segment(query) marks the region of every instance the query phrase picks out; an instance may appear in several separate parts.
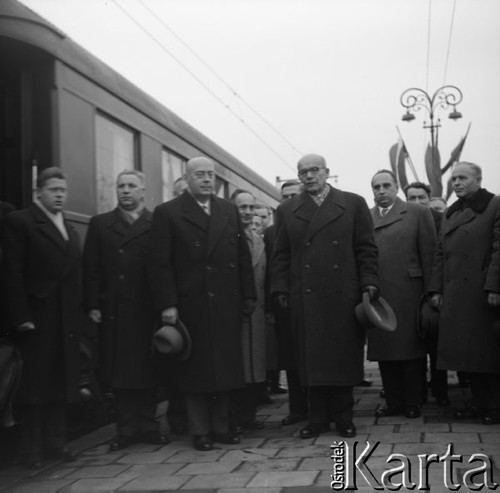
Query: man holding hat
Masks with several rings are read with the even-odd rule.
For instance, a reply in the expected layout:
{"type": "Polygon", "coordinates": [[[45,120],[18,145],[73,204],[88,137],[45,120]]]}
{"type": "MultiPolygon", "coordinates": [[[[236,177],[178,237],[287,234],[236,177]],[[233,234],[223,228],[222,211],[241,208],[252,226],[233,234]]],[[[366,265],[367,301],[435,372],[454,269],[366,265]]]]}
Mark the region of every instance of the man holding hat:
{"type": "Polygon", "coordinates": [[[179,363],[177,375],[179,386],[185,394],[189,426],[196,450],[207,451],[213,449],[213,442],[232,444],[240,442],[239,437],[229,431],[228,410],[228,391],[244,387],[241,333],[242,316],[250,316],[255,304],[256,295],[251,257],[237,208],[233,203],[214,196],[215,168],[214,162],[204,156],[188,160],[186,172],[188,188],[182,195],[157,207],[154,213],[151,234],[150,274],[153,300],[159,317],[164,324],[174,325],[180,318],[191,335],[192,349],[190,357],[179,363]]]}
{"type": "Polygon", "coordinates": [[[328,430],[330,421],[335,420],[339,434],[344,437],[356,436],[356,429],[353,423],[353,387],[363,379],[363,368],[365,332],[355,317],[355,307],[361,300],[363,291],[369,292],[372,298],[378,297],[377,250],[373,236],[373,227],[368,208],[362,197],[330,187],[327,182],[329,171],[322,156],[310,153],[298,161],[298,175],[303,187],[303,192],[278,206],[276,217],[276,240],[272,260],[271,294],[281,310],[290,309],[295,352],[302,385],[307,388],[309,403],[309,423],[300,432],[301,438],[310,438],[328,430]]]}
{"type": "Polygon", "coordinates": [[[152,214],[144,205],[145,187],[143,174],[136,170],[124,170],[117,176],[116,187],[118,206],[112,211],[91,218],[84,249],[84,282],[85,304],[89,316],[98,326],[100,350],[100,376],[106,385],[110,386],[115,394],[118,402],[117,435],[110,445],[110,451],[120,450],[137,441],[158,444],[168,443],[167,438],[161,435],[155,418],[156,408],[156,381],[152,356],[152,335],[156,327],[146,268],[152,214]]]}
{"type": "Polygon", "coordinates": [[[422,371],[423,359],[426,353],[423,339],[419,337],[416,324],[419,301],[429,284],[436,238],[435,228],[430,210],[423,206],[405,202],[397,197],[398,191],[397,179],[391,170],[380,170],[373,176],[371,184],[376,205],[371,211],[375,230],[375,238],[379,252],[379,269],[381,292],[396,314],[397,327],[394,332],[374,330],[368,332],[368,360],[378,361],[388,406],[377,409],[376,416],[380,417],[403,414],[410,418],[420,417],[422,371]]]}

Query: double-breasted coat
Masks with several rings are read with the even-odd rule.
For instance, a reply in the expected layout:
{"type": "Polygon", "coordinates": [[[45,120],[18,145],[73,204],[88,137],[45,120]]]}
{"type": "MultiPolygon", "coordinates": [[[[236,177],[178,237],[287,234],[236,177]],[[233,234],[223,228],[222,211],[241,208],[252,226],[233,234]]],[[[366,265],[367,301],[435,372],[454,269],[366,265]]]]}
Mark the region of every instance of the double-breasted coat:
{"type": "Polygon", "coordinates": [[[412,360],[422,357],[426,354],[424,340],[417,334],[417,308],[421,297],[429,285],[436,242],[435,226],[429,209],[417,204],[407,203],[397,198],[393,206],[385,216],[381,216],[377,206],[371,209],[379,255],[379,271],[381,295],[389,304],[395,312],[397,320],[396,331],[369,330],[368,334],[368,349],[367,356],[369,360],[382,361],[412,360]]]}
{"type": "Polygon", "coordinates": [[[288,293],[291,313],[291,323],[294,334],[294,345],[301,381],[304,386],[353,386],[363,379],[363,352],[365,332],[356,319],[354,311],[362,296],[362,287],[368,285],[378,285],[377,266],[377,248],[374,240],[372,220],[364,199],[358,195],[332,188],[319,208],[307,193],[302,193],[278,206],[276,217],[276,241],[272,259],[271,293],[288,293]]]}
{"type": "Polygon", "coordinates": [[[79,351],[79,344],[83,323],[83,314],[81,302],[81,253],[77,233],[68,222],[64,222],[69,237],[66,241],[55,225],[39,207],[33,204],[25,210],[12,212],[4,218],[4,268],[8,317],[14,341],[20,350],[24,363],[22,380],[15,399],[22,404],[38,404],[57,400],[76,401],[78,397],[78,385],[81,369],[81,357],[79,351]],[[35,326],[35,331],[17,332],[15,328],[26,321],[32,321],[35,326]]]}
{"type": "Polygon", "coordinates": [[[148,280],[149,239],[152,217],[152,213],[145,208],[133,224],[127,224],[120,209],[115,210],[93,217],[90,222],[84,248],[84,297],[86,310],[97,309],[101,310],[102,320],[98,330],[100,355],[99,364],[101,375],[105,382],[113,388],[130,389],[144,389],[153,387],[155,383],[155,376],[152,353],[152,337],[154,330],[158,328],[148,280]]]}
{"type": "Polygon", "coordinates": [[[210,198],[210,217],[205,213],[187,190],[180,196],[157,207],[154,212],[151,233],[150,275],[153,298],[158,316],[163,309],[174,306],[178,308],[180,318],[190,333],[192,340],[192,355],[178,365],[178,384],[183,391],[193,393],[217,393],[239,388],[245,385],[242,358],[241,326],[242,320],[242,303],[244,298],[256,298],[251,256],[236,206],[232,203],[214,196],[210,198]]]}
{"type": "Polygon", "coordinates": [[[434,261],[430,291],[443,294],[443,302],[440,313],[437,367],[444,369],[463,371],[491,373],[500,373],[500,348],[492,328],[493,322],[499,318],[499,309],[490,307],[487,302],[487,291],[500,293],[500,252],[500,198],[492,195],[482,189],[469,206],[464,208],[458,207],[460,202],[452,205],[443,215],[441,233],[434,261]]]}
{"type": "Polygon", "coordinates": [[[242,343],[245,378],[245,383],[257,383],[266,381],[267,359],[267,329],[265,313],[265,291],[266,269],[266,258],[264,242],[256,232],[249,231],[250,237],[249,244],[252,260],[256,290],[257,301],[251,317],[243,320],[242,329],[242,343]]]}

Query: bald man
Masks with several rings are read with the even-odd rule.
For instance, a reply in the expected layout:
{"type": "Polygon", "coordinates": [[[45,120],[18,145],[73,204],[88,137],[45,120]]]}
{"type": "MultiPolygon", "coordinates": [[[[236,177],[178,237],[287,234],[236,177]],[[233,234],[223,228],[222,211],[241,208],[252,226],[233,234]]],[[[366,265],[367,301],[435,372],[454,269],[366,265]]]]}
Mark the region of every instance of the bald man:
{"type": "Polygon", "coordinates": [[[243,317],[250,317],[256,297],[251,256],[237,207],[233,203],[214,196],[215,173],[214,162],[204,156],[188,160],[186,172],[187,190],[180,196],[157,207],[154,212],[151,233],[151,253],[150,276],[153,296],[159,319],[165,324],[175,324],[180,318],[192,337],[192,353],[189,359],[178,364],[178,385],[185,394],[190,433],[194,436],[194,447],[201,451],[211,450],[214,442],[229,444],[239,443],[239,437],[229,431],[228,412],[228,392],[244,386],[241,339],[241,326],[243,317]]]}
{"type": "Polygon", "coordinates": [[[363,379],[363,367],[365,332],[356,319],[354,309],[362,298],[362,290],[367,291],[372,298],[378,294],[377,254],[372,221],[366,202],[358,195],[333,188],[327,182],[329,171],[322,156],[311,154],[303,157],[298,163],[298,175],[303,187],[302,193],[281,204],[276,213],[276,240],[272,260],[271,294],[282,309],[290,308],[294,346],[301,383],[308,389],[309,403],[309,423],[299,432],[302,439],[312,438],[327,430],[331,419],[335,420],[338,434],[347,438],[356,436],[356,428],[353,422],[353,387],[363,379]]]}

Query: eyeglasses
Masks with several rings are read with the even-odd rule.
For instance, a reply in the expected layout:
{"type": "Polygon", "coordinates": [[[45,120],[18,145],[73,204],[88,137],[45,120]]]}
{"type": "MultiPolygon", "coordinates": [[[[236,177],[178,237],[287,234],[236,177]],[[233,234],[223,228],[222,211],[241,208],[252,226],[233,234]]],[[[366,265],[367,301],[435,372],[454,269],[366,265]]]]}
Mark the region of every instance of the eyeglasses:
{"type": "Polygon", "coordinates": [[[300,178],[304,178],[310,173],[314,176],[318,174],[321,169],[325,169],[324,167],[320,167],[316,166],[309,168],[300,170],[298,173],[298,175],[300,178]]]}

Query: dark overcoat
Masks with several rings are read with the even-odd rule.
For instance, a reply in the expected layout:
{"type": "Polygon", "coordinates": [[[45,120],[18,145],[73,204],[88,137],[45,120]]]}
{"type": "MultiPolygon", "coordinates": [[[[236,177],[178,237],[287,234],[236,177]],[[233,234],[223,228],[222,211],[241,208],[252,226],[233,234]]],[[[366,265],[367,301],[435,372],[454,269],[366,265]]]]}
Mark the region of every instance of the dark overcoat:
{"type": "MultiPolygon", "coordinates": [[[[492,197],[488,203],[483,197],[475,202],[482,202],[483,206],[474,208],[468,207],[463,210],[451,206],[443,216],[441,233],[434,261],[430,291],[443,294],[443,303],[440,315],[437,364],[439,368],[462,371],[493,373],[500,373],[500,347],[493,332],[492,323],[499,318],[499,309],[491,308],[487,303],[487,291],[500,292],[499,256],[500,230],[500,197],[492,197]]],[[[484,190],[481,195],[486,196],[484,190]]]]}
{"type": "Polygon", "coordinates": [[[190,332],[192,340],[192,353],[190,358],[178,364],[178,381],[182,390],[192,393],[212,393],[226,391],[244,386],[241,333],[242,311],[242,299],[256,297],[251,255],[236,206],[230,202],[215,196],[211,196],[211,216],[205,213],[188,191],[180,196],[157,207],[154,212],[151,234],[151,252],[150,275],[153,298],[158,316],[164,308],[178,306],[180,318],[190,332]]]}
{"type": "Polygon", "coordinates": [[[397,198],[393,206],[385,216],[380,215],[378,207],[371,209],[379,255],[379,270],[381,295],[389,304],[395,312],[397,320],[397,329],[393,333],[380,330],[369,330],[368,335],[368,359],[378,361],[412,360],[422,357],[426,354],[424,340],[417,334],[417,308],[421,297],[429,285],[436,242],[435,226],[430,210],[422,205],[407,203],[397,198]]]}
{"type": "Polygon", "coordinates": [[[271,293],[289,293],[294,344],[302,385],[307,386],[320,386],[327,385],[350,386],[357,384],[363,377],[363,352],[365,333],[355,318],[354,308],[361,301],[363,285],[378,285],[377,266],[377,249],[373,235],[373,227],[368,208],[363,198],[357,195],[332,188],[319,208],[308,194],[303,193],[278,206],[276,217],[276,241],[272,259],[271,293]]]}
{"type": "Polygon", "coordinates": [[[100,369],[105,382],[114,388],[127,388],[131,389],[150,388],[155,384],[152,352],[152,336],[155,329],[155,314],[148,279],[147,264],[149,257],[149,235],[153,213],[145,209],[138,219],[131,225],[124,220],[121,212],[118,208],[113,211],[93,217],[90,222],[84,249],[84,298],[87,312],[92,308],[101,310],[102,321],[99,327],[100,369]]]}
{"type": "Polygon", "coordinates": [[[64,221],[69,238],[65,240],[55,225],[38,206],[33,205],[26,209],[13,212],[5,217],[4,228],[4,266],[8,315],[14,341],[21,351],[24,364],[22,380],[16,399],[19,403],[34,404],[64,399],[69,402],[77,400],[81,363],[79,351],[79,341],[83,324],[83,313],[81,303],[81,254],[77,234],[68,222],[64,221]],[[14,328],[25,321],[33,321],[37,330],[18,333],[14,328]]]}

